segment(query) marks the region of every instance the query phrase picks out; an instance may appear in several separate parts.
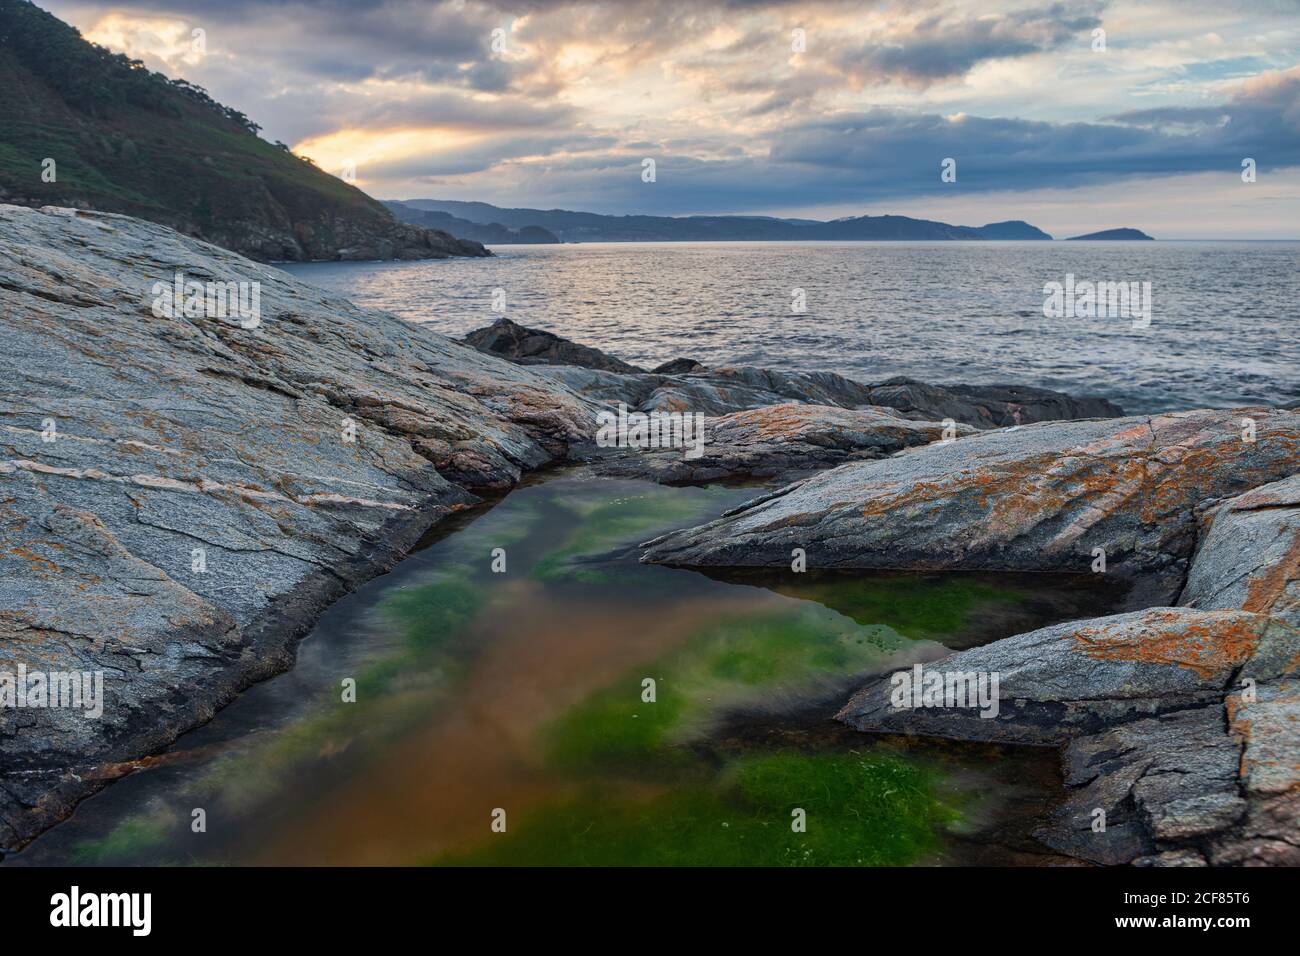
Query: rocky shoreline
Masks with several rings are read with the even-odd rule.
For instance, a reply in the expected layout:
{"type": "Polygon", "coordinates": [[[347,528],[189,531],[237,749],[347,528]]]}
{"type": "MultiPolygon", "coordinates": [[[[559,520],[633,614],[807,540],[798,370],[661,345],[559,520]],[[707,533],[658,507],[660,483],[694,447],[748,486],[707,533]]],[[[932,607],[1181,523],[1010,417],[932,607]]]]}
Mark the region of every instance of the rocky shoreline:
{"type": "Polygon", "coordinates": [[[109,214],[0,206],[0,293],[4,302],[0,486],[4,504],[0,554],[0,671],[103,672],[107,705],[98,721],[70,708],[0,709],[0,848],[16,849],[71,812],[75,803],[207,718],[246,686],[292,666],[294,643],[329,603],[399,560],[432,523],[479,500],[473,489],[509,484],[527,470],[553,461],[587,428],[588,403],[551,382],[384,314],[363,310],[273,269],[154,224],[109,214]],[[199,281],[260,283],[261,322],[249,330],[236,318],[159,317],[151,307],[153,284],[180,272],[199,281]]]}
{"type": "Polygon", "coordinates": [[[920,734],[966,740],[1061,746],[1070,799],[1038,837],[1050,847],[1093,862],[1173,865],[1300,864],[1300,475],[1300,415],[1293,410],[1254,408],[1111,420],[1050,423],[939,442],[888,459],[843,465],[739,507],[706,526],[674,532],[646,544],[643,560],[685,567],[786,566],[795,548],[804,550],[808,567],[946,570],[1103,571],[1128,581],[1130,613],[1061,624],[960,652],[931,666],[942,685],[973,675],[1000,675],[996,716],[954,700],[920,708],[896,700],[889,676],[862,687],[837,717],[863,732],[920,734]]]}
{"type": "Polygon", "coordinates": [[[953,667],[1002,669],[1005,720],[881,711],[868,684],[840,716],[859,730],[998,740],[1061,746],[1073,796],[1042,842],[1094,862],[1295,862],[1296,520],[1298,413],[1266,409],[1126,418],[1110,403],[1017,386],[936,386],[900,378],[869,385],[828,373],[709,367],[684,359],[650,371],[505,320],[457,342],[169,229],[123,216],[0,205],[0,288],[5,371],[0,479],[4,502],[0,555],[0,670],[103,671],[108,704],[100,721],[68,709],[0,709],[0,848],[16,850],[141,759],[207,719],[246,686],[292,666],[295,643],[330,602],[396,563],[431,525],[555,461],[589,460],[598,471],[671,483],[793,481],[708,524],[648,543],[645,559],[689,566],[789,565],[792,547],[805,547],[810,567],[902,567],[1086,571],[1096,546],[1106,550],[1111,572],[1132,582],[1133,613],[1015,636],[953,656],[953,667]],[[706,415],[703,454],[599,448],[595,416],[613,407],[706,415]],[[158,316],[149,290],[180,271],[201,281],[260,283],[261,320],[251,328],[234,317],[158,316]],[[1100,841],[1089,827],[1096,806],[1112,821],[1100,841]],[[1252,419],[1252,441],[1241,439],[1241,418],[1252,419]],[[1242,699],[1241,679],[1254,680],[1255,696],[1242,699]]]}

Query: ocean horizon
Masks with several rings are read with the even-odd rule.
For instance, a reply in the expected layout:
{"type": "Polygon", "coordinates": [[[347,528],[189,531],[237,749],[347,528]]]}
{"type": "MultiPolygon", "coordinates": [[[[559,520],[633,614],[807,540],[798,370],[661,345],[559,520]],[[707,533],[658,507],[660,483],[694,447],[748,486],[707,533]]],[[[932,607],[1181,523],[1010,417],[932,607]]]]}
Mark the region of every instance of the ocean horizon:
{"type": "Polygon", "coordinates": [[[706,242],[614,242],[494,247],[494,258],[407,262],[296,263],[282,266],[300,278],[457,338],[502,317],[586,344],[647,369],[682,356],[711,366],[744,365],[790,370],[826,370],[868,382],[904,375],[927,382],[1029,385],[1107,398],[1132,413],[1284,403],[1300,398],[1300,371],[1290,359],[1300,342],[1300,240],[1062,241],[948,241],[706,242]],[[1150,325],[1121,317],[1051,318],[1044,314],[1044,286],[1073,274],[1079,282],[1150,282],[1150,325]]]}

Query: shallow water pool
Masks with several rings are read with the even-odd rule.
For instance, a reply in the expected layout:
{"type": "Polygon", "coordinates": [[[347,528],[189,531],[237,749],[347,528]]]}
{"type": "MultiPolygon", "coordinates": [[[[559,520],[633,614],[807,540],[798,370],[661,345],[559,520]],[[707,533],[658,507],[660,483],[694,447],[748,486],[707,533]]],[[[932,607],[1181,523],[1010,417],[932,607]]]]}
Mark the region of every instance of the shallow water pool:
{"type": "Polygon", "coordinates": [[[752,490],[666,488],[642,482],[599,479],[577,469],[536,481],[448,527],[394,570],[334,605],[300,646],[296,668],[251,689],[210,722],[90,800],[5,865],[52,863],[119,864],[898,865],[919,863],[1042,862],[1051,859],[1028,834],[1061,793],[1054,751],[981,747],[859,735],[829,719],[862,678],[1052,621],[1098,612],[1114,599],[1090,582],[1044,576],[740,574],[718,576],[638,564],[636,544],[672,528],[698,523],[755,494],[752,490]]]}

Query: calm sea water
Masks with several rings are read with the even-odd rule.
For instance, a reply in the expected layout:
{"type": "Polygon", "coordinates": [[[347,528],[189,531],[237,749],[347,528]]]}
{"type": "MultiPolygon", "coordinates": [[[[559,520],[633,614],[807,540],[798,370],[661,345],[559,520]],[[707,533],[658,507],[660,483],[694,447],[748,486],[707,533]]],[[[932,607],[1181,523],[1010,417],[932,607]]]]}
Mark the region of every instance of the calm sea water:
{"type": "Polygon", "coordinates": [[[826,369],[868,382],[902,374],[932,382],[1019,383],[1105,396],[1133,412],[1290,401],[1300,397],[1300,242],[862,242],[856,243],[616,243],[496,247],[494,259],[401,263],[315,263],[290,266],[288,270],[309,281],[457,337],[492,321],[493,290],[504,289],[506,317],[591,345],[646,368],[682,356],[712,365],[745,364],[787,369],[826,369]],[[1068,273],[1080,281],[1151,282],[1153,314],[1149,328],[1135,330],[1128,318],[1044,318],[1044,283],[1064,281],[1068,273]],[[791,312],[796,289],[805,290],[806,313],[791,312]]]}

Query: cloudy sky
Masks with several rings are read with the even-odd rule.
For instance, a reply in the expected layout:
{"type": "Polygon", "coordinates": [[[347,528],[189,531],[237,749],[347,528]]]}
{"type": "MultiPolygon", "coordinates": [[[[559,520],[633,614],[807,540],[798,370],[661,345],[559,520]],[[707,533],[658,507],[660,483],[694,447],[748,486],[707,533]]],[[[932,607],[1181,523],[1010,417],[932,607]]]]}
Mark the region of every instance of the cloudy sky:
{"type": "Polygon", "coordinates": [[[572,2],[568,0],[37,0],[91,39],[198,84],[331,172],[355,162],[359,186],[381,198],[439,198],[615,213],[764,214],[821,218],[890,212],[971,224],[1021,217],[1059,236],[1122,224],[1136,226],[1163,238],[1300,238],[1300,0],[980,0],[782,2],[775,0],[572,2]],[[956,159],[957,182],[941,182],[943,159],[956,159]],[[1242,183],[1242,160],[1255,160],[1257,181],[1242,183]],[[642,182],[642,160],[656,160],[656,182],[642,182]],[[204,30],[202,51],[191,41],[195,29],[204,30]]]}

